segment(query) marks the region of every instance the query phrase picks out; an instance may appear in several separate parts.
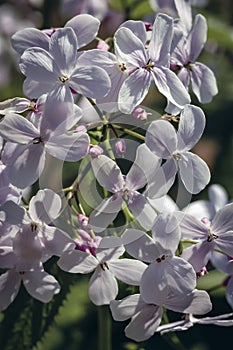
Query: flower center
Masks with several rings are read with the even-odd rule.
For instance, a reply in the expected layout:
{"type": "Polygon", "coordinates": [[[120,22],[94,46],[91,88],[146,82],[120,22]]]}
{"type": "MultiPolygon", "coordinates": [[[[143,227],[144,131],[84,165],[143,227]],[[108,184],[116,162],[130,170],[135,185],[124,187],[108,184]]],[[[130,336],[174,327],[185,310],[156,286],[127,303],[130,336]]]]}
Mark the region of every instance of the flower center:
{"type": "Polygon", "coordinates": [[[143,68],[147,70],[148,71],[149,71],[153,70],[154,64],[154,62],[150,59],[149,59],[146,65],[141,68],[143,68]]]}
{"type": "Polygon", "coordinates": [[[162,256],[156,259],[156,262],[160,263],[166,259],[166,257],[167,256],[163,255],[162,256]]]}
{"type": "Polygon", "coordinates": [[[59,77],[59,80],[64,84],[68,82],[69,81],[69,77],[67,75],[63,75],[59,77]]]}
{"type": "Polygon", "coordinates": [[[212,242],[213,240],[218,238],[218,236],[214,234],[210,231],[209,231],[208,235],[207,242],[212,242]]]}
{"type": "Polygon", "coordinates": [[[122,63],[118,65],[119,69],[123,72],[126,70],[127,70],[125,63],[122,63]]]}
{"type": "Polygon", "coordinates": [[[109,271],[109,268],[107,262],[101,262],[100,265],[101,268],[104,272],[107,268],[109,271]]]}
{"type": "Polygon", "coordinates": [[[42,142],[43,142],[41,137],[37,137],[35,138],[34,138],[32,142],[34,143],[32,144],[38,144],[42,142]]]}
{"type": "Polygon", "coordinates": [[[176,153],[176,152],[172,154],[173,158],[177,161],[179,161],[181,158],[181,154],[180,153],[176,153]]]}

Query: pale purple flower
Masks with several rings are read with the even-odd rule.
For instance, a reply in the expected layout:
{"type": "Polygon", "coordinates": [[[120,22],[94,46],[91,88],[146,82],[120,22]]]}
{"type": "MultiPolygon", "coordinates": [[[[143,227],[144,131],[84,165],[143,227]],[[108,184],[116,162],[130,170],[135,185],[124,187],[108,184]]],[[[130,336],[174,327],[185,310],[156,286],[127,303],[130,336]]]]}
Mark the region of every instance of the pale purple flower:
{"type": "Polygon", "coordinates": [[[202,103],[207,103],[211,101],[213,96],[215,96],[218,92],[216,80],[213,71],[208,67],[204,64],[196,61],[202,50],[207,39],[207,25],[206,20],[201,14],[197,14],[195,18],[193,25],[187,36],[183,36],[183,37],[174,48],[173,52],[171,52],[171,66],[175,66],[178,73],[179,78],[188,90],[191,84],[194,93],[198,99],[202,103]]]}
{"type": "MultiPolygon", "coordinates": [[[[185,214],[180,212],[180,219],[179,224],[183,239],[193,240],[199,242],[185,249],[182,254],[182,257],[190,262],[197,273],[207,264],[215,248],[218,249],[228,255],[233,257],[233,203],[225,206],[216,213],[209,225],[206,225],[195,217],[189,214],[185,214]]],[[[179,218],[179,214],[177,213],[178,218],[179,218]]]]}
{"type": "MultiPolygon", "coordinates": [[[[18,31],[12,36],[11,41],[13,47],[19,54],[23,54],[26,49],[33,47],[40,47],[49,52],[49,47],[50,37],[55,33],[58,28],[53,28],[49,30],[41,30],[34,28],[25,28],[18,31]]],[[[65,28],[69,27],[73,29],[76,35],[78,42],[78,49],[86,45],[92,41],[96,36],[98,32],[100,23],[98,19],[88,14],[84,14],[75,16],[65,24],[65,28]]]]}
{"type": "Polygon", "coordinates": [[[120,88],[118,101],[120,110],[125,113],[131,113],[137,105],[143,101],[149,89],[153,79],[159,91],[171,102],[181,107],[190,102],[190,98],[187,92],[175,74],[169,70],[170,47],[173,34],[173,19],[167,15],[159,14],[156,18],[154,23],[149,46],[145,47],[146,30],[144,28],[144,37],[136,35],[131,29],[123,27],[119,28],[115,34],[114,38],[115,42],[115,52],[121,59],[128,72],[128,76],[120,88]]]}
{"type": "Polygon", "coordinates": [[[197,219],[202,220],[203,218],[207,218],[208,220],[212,220],[217,211],[225,206],[228,202],[228,195],[224,187],[218,184],[214,184],[209,186],[208,190],[209,200],[197,200],[192,202],[184,208],[183,207],[182,211],[188,214],[190,214],[196,217],[197,219]]]}
{"type": "Polygon", "coordinates": [[[171,174],[175,175],[178,170],[181,179],[188,192],[195,194],[200,192],[210,181],[210,172],[206,163],[197,155],[191,152],[189,152],[200,139],[205,127],[205,116],[201,108],[191,105],[186,105],[181,113],[180,118],[178,132],[175,129],[168,121],[162,120],[157,120],[151,123],[147,131],[145,142],[152,152],[163,159],[167,159],[167,165],[171,174]]]}
{"type": "Polygon", "coordinates": [[[61,11],[70,14],[75,14],[79,13],[84,14],[89,14],[100,20],[103,20],[106,15],[108,11],[108,0],[62,0],[61,5],[61,11]]]}
{"type": "MultiPolygon", "coordinates": [[[[144,263],[130,259],[125,258],[120,260],[119,257],[123,255],[124,251],[123,245],[118,247],[106,249],[98,248],[97,247],[95,256],[78,250],[67,250],[61,257],[58,262],[58,266],[63,270],[73,273],[79,273],[86,274],[94,271],[89,282],[89,296],[92,302],[96,305],[100,305],[109,304],[111,300],[115,299],[118,293],[118,286],[116,278],[130,285],[139,285],[142,274],[147,267],[144,263]]],[[[104,241],[105,237],[101,239],[104,241]]]]}
{"type": "MultiPolygon", "coordinates": [[[[150,205],[145,195],[140,193],[138,190],[144,187],[150,180],[152,176],[156,179],[156,175],[160,170],[160,160],[143,144],[138,147],[135,161],[125,177],[116,163],[111,159],[105,155],[101,155],[91,160],[92,167],[95,176],[100,185],[107,189],[113,195],[103,200],[91,213],[89,223],[93,228],[95,232],[101,232],[115,219],[124,201],[126,202],[129,209],[140,223],[146,229],[150,229],[156,214],[154,210],[150,205]]],[[[148,190],[147,188],[148,196],[154,194],[153,184],[148,190]]],[[[162,190],[166,190],[166,185],[161,185],[162,190]]],[[[159,185],[164,179],[158,181],[159,185]]]]}
{"type": "Polygon", "coordinates": [[[42,268],[39,270],[33,270],[22,272],[17,271],[16,269],[12,269],[4,273],[0,277],[0,310],[5,310],[14,300],[18,294],[21,283],[22,282],[25,288],[30,295],[34,298],[44,303],[47,303],[51,301],[52,297],[60,291],[60,286],[54,277],[46,272],[42,268]]]}
{"type": "Polygon", "coordinates": [[[46,102],[43,114],[40,118],[40,122],[36,125],[20,115],[16,114],[7,114],[1,121],[0,134],[8,141],[5,146],[2,156],[2,160],[9,170],[9,174],[10,182],[20,188],[24,188],[34,183],[39,177],[44,167],[47,153],[61,160],[76,161],[87,155],[89,144],[89,136],[85,133],[69,133],[69,130],[81,119],[81,112],[80,108],[71,104],[59,100],[60,96],[58,92],[58,96],[48,96],[46,102]]]}
{"type": "Polygon", "coordinates": [[[152,237],[142,231],[133,229],[127,229],[121,237],[123,245],[128,253],[135,258],[146,262],[150,264],[143,274],[140,286],[140,292],[145,302],[160,305],[162,300],[170,293],[182,295],[181,294],[189,294],[196,286],[196,275],[192,265],[182,258],[174,256],[180,240],[180,232],[176,218],[173,214],[160,214],[156,218],[152,228],[152,237]]]}
{"type": "Polygon", "coordinates": [[[114,300],[110,302],[110,307],[114,320],[119,321],[124,321],[130,318],[132,319],[125,329],[125,335],[130,338],[138,342],[146,340],[153,336],[162,326],[159,327],[162,319],[163,307],[176,312],[184,313],[205,314],[211,310],[212,306],[209,296],[205,291],[194,290],[189,294],[176,296],[171,294],[164,296],[159,303],[146,303],[140,294],[136,294],[128,296],[121,300],[114,300]]]}
{"type": "Polygon", "coordinates": [[[22,73],[27,77],[24,83],[24,93],[32,98],[37,98],[44,93],[51,92],[59,92],[61,96],[67,99],[73,103],[72,91],[93,98],[97,98],[105,96],[110,88],[110,80],[107,74],[102,68],[93,66],[89,64],[88,60],[85,60],[85,53],[82,54],[82,64],[78,63],[80,54],[77,51],[79,47],[77,38],[73,29],[69,27],[57,29],[49,41],[49,52],[40,47],[33,47],[25,50],[21,57],[19,65],[22,73]]]}

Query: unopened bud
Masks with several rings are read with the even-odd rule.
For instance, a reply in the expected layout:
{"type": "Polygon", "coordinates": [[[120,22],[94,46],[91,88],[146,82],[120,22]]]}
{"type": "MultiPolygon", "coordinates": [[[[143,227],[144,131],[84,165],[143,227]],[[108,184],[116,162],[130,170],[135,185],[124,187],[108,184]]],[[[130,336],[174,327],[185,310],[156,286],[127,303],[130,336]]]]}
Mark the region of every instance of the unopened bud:
{"type": "Polygon", "coordinates": [[[139,107],[136,107],[132,113],[132,114],[135,118],[140,120],[142,121],[147,120],[147,116],[152,114],[150,113],[149,113],[144,109],[138,106],[139,107]]]}
{"type": "Polygon", "coordinates": [[[77,219],[78,217],[78,222],[80,226],[80,227],[85,228],[88,224],[89,218],[86,216],[82,214],[78,214],[77,219]]]}
{"type": "Polygon", "coordinates": [[[92,158],[96,158],[102,154],[103,154],[103,150],[100,146],[96,145],[90,145],[89,150],[89,152],[88,152],[91,157],[92,158]]]}
{"type": "Polygon", "coordinates": [[[97,45],[97,49],[104,51],[108,51],[110,47],[105,41],[101,40],[100,40],[97,45]]]}
{"type": "Polygon", "coordinates": [[[126,144],[124,139],[122,139],[118,141],[115,144],[115,149],[116,153],[122,157],[123,157],[126,151],[126,144]]]}

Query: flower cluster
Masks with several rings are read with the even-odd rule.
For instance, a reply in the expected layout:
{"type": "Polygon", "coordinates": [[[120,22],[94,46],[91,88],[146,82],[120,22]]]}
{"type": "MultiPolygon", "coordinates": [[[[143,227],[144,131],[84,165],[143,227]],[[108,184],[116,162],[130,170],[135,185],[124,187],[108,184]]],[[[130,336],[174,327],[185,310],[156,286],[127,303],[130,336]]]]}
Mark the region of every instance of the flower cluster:
{"type": "MultiPolygon", "coordinates": [[[[140,21],[129,20],[121,24],[112,38],[112,46],[102,41],[93,50],[85,47],[97,37],[101,21],[89,14],[79,14],[68,21],[63,27],[43,30],[28,28],[17,31],[12,37],[12,46],[20,56],[19,69],[25,77],[23,90],[26,97],[14,97],[0,103],[0,133],[2,146],[0,172],[0,268],[4,271],[0,276],[0,309],[5,310],[15,299],[22,283],[32,297],[47,304],[62,288],[54,276],[47,272],[44,265],[52,256],[57,257],[57,266],[64,271],[77,274],[92,273],[89,284],[89,296],[94,305],[109,305],[114,319],[120,321],[132,319],[125,330],[126,336],[137,341],[147,340],[155,333],[187,329],[196,323],[205,324],[233,325],[227,316],[197,318],[192,315],[204,315],[213,308],[209,293],[198,288],[198,278],[204,279],[210,265],[229,275],[226,291],[226,300],[232,308],[233,282],[232,278],[233,244],[233,205],[222,188],[216,185],[210,187],[210,201],[192,203],[186,208],[178,208],[168,195],[170,188],[178,183],[191,195],[200,193],[210,182],[210,172],[207,163],[191,151],[204,133],[206,118],[203,110],[191,103],[192,90],[201,104],[210,102],[218,91],[214,74],[209,67],[197,61],[207,39],[207,26],[205,17],[197,13],[193,19],[190,2],[175,0],[174,12],[178,18],[159,12],[151,24],[140,21]],[[78,173],[72,185],[55,191],[52,186],[40,186],[41,176],[50,163],[51,157],[66,162],[72,162],[78,173]],[[166,117],[158,118],[141,105],[152,86],[167,99],[166,117]],[[118,280],[135,288],[137,292],[117,301],[118,280]],[[165,309],[185,314],[184,320],[162,325],[165,309]],[[30,187],[34,194],[26,201],[25,193],[30,187]],[[65,214],[69,207],[69,221],[65,214]]],[[[49,168],[50,183],[58,176],[54,168],[49,168]]]]}

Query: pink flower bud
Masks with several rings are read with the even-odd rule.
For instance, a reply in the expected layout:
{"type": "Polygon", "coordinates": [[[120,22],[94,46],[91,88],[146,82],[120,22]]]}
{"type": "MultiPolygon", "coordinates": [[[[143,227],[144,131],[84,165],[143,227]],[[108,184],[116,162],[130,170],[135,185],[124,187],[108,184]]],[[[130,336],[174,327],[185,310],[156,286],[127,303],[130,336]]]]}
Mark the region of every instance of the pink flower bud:
{"type": "Polygon", "coordinates": [[[97,49],[104,51],[108,51],[110,47],[105,41],[101,40],[100,40],[97,45],[97,49]]]}
{"type": "Polygon", "coordinates": [[[91,157],[94,158],[95,158],[101,155],[102,153],[103,155],[103,150],[100,146],[96,145],[90,145],[89,150],[89,152],[88,152],[91,157]]]}
{"type": "Polygon", "coordinates": [[[83,133],[87,132],[87,129],[85,124],[82,124],[80,125],[76,128],[74,132],[77,133],[83,133]]]}
{"type": "Polygon", "coordinates": [[[82,214],[78,214],[78,222],[81,227],[84,228],[88,225],[88,221],[89,221],[88,217],[82,214]]]}
{"type": "Polygon", "coordinates": [[[132,114],[135,118],[140,120],[142,121],[147,120],[147,116],[152,114],[150,113],[149,113],[144,109],[138,106],[134,109],[134,110],[132,114]]]}
{"type": "Polygon", "coordinates": [[[124,139],[122,139],[120,140],[115,143],[115,147],[116,153],[123,157],[126,151],[126,144],[124,139]]]}

